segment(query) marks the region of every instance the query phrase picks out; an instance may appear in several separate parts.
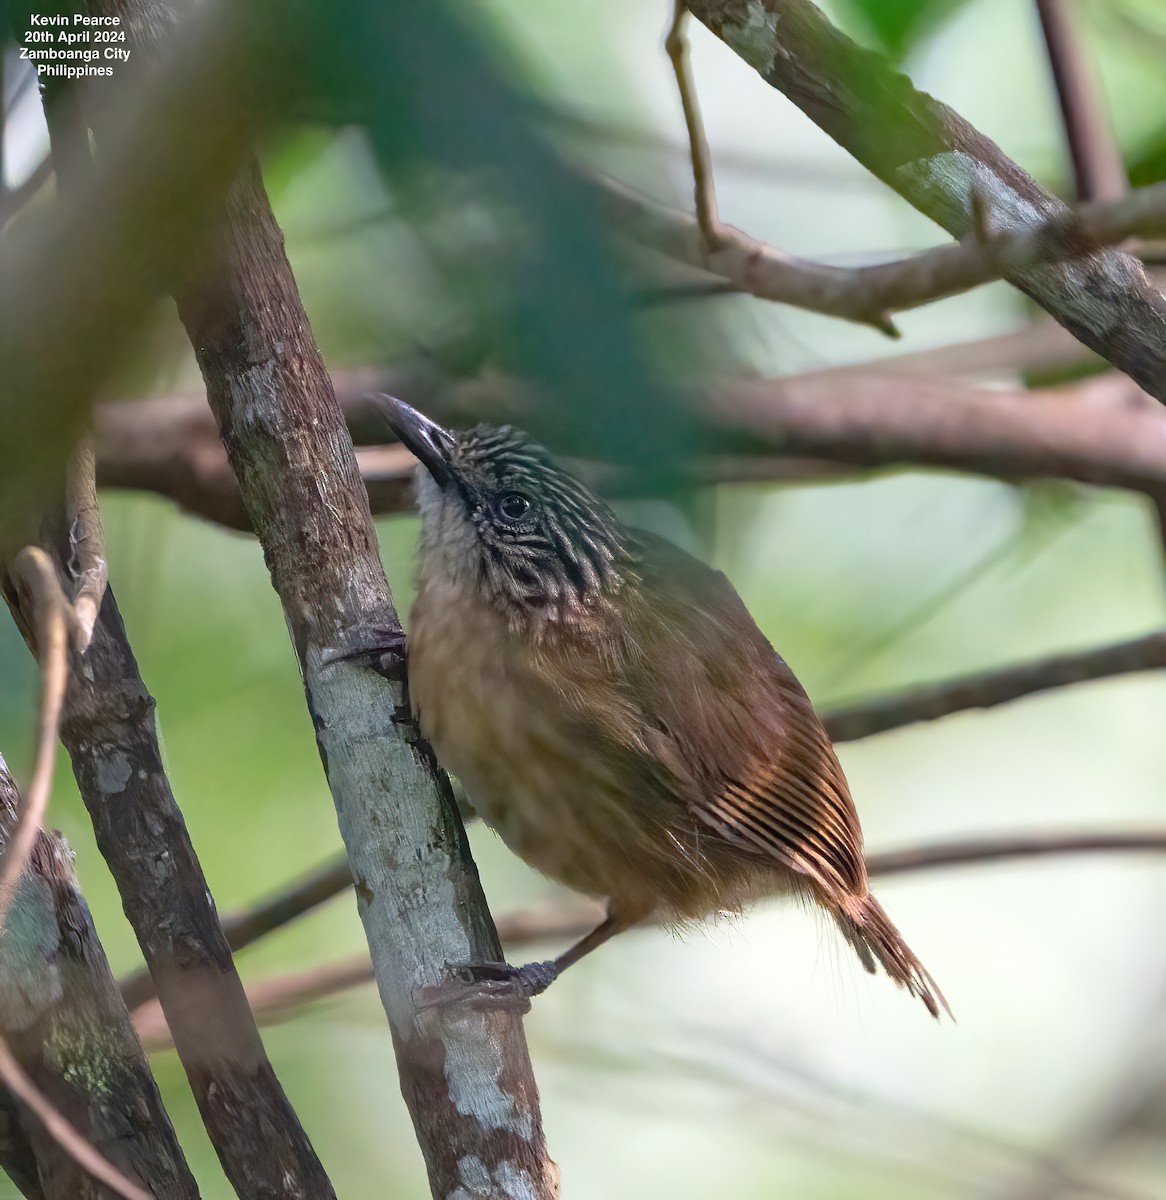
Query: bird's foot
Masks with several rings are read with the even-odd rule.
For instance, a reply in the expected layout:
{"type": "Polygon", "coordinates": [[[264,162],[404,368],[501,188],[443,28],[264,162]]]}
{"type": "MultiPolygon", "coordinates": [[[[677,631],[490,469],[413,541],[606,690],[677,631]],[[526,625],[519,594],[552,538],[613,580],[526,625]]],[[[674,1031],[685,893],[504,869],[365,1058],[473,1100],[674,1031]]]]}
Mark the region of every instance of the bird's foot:
{"type": "Polygon", "coordinates": [[[340,646],[325,653],[322,660],[325,667],[343,661],[362,661],[379,674],[393,682],[402,682],[405,678],[405,634],[400,627],[362,625],[346,631],[340,646]]]}
{"type": "Polygon", "coordinates": [[[422,1008],[449,1007],[468,1007],[477,1011],[529,1011],[531,998],[544,992],[558,976],[560,970],[553,961],[529,963],[518,968],[502,962],[460,964],[448,968],[446,982],[422,989],[418,999],[418,1006],[422,1008]]]}

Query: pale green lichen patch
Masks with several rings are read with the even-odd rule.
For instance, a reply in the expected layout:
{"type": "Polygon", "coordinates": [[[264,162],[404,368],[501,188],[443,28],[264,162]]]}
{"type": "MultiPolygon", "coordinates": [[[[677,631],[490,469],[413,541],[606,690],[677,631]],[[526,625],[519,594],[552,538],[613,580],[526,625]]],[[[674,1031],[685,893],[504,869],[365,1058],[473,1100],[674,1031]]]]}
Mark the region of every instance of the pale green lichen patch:
{"type": "Polygon", "coordinates": [[[484,1128],[493,1130],[506,1129],[528,1142],[533,1135],[533,1121],[530,1112],[520,1110],[513,1097],[502,1085],[504,1071],[501,1049],[485,1027],[486,1017],[482,1014],[474,1014],[472,1018],[482,1022],[483,1027],[478,1037],[453,1039],[448,1043],[445,1074],[450,1096],[460,1114],[475,1118],[484,1128]]]}
{"type": "Polygon", "coordinates": [[[500,1196],[510,1200],[538,1200],[538,1192],[531,1176],[526,1170],[518,1168],[511,1161],[504,1161],[496,1165],[492,1172],[484,1161],[475,1155],[467,1155],[458,1160],[459,1186],[447,1196],[447,1200],[493,1200],[500,1196]]]}
{"type": "Polygon", "coordinates": [[[778,15],[766,10],[761,0],[749,0],[740,16],[733,19],[724,19],[720,29],[720,37],[736,54],[762,74],[767,74],[772,66],[777,53],[778,41],[777,29],[778,15]]]}

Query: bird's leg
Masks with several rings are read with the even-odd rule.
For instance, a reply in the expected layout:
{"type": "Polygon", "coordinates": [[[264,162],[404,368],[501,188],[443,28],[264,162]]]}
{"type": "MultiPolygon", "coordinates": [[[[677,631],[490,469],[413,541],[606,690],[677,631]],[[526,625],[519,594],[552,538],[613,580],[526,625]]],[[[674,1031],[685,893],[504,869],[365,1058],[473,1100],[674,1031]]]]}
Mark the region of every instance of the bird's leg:
{"type": "Polygon", "coordinates": [[[450,967],[448,983],[422,989],[418,1007],[438,1007],[450,1005],[465,1005],[477,1009],[518,1008],[526,1012],[531,998],[542,993],[569,967],[633,923],[609,910],[606,919],[562,954],[550,961],[530,963],[517,967],[504,963],[484,963],[462,964],[450,967]]]}

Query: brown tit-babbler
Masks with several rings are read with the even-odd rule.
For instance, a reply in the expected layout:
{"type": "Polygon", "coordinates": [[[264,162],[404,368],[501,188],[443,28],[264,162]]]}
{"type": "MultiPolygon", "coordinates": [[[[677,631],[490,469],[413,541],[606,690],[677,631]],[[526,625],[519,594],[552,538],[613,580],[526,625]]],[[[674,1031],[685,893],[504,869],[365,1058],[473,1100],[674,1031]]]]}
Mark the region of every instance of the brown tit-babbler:
{"type": "Polygon", "coordinates": [[[416,599],[411,614],[406,671],[413,711],[443,765],[459,777],[474,808],[520,858],[556,881],[608,902],[607,920],[550,964],[472,964],[458,975],[521,999],[541,992],[559,973],[618,932],[649,918],[683,924],[772,895],[810,900],[828,912],[869,972],[879,966],[937,1016],[945,998],[869,889],[858,816],[832,744],[795,675],[762,634],[727,578],[659,537],[626,527],[603,501],[517,428],[482,425],[466,432],[448,431],[397,399],[382,397],[386,419],[420,463],[417,488],[422,523],[416,599]]]}

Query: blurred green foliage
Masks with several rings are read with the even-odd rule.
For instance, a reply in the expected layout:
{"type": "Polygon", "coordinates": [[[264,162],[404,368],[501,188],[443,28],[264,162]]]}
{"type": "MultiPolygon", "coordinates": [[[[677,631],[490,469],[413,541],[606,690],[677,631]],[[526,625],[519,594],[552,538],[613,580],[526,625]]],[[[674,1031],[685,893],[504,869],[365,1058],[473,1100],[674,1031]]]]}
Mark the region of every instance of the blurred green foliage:
{"type": "Polygon", "coordinates": [[[878,47],[897,61],[905,59],[912,49],[959,10],[968,4],[970,0],[840,0],[840,7],[863,25],[876,40],[878,47]]]}

